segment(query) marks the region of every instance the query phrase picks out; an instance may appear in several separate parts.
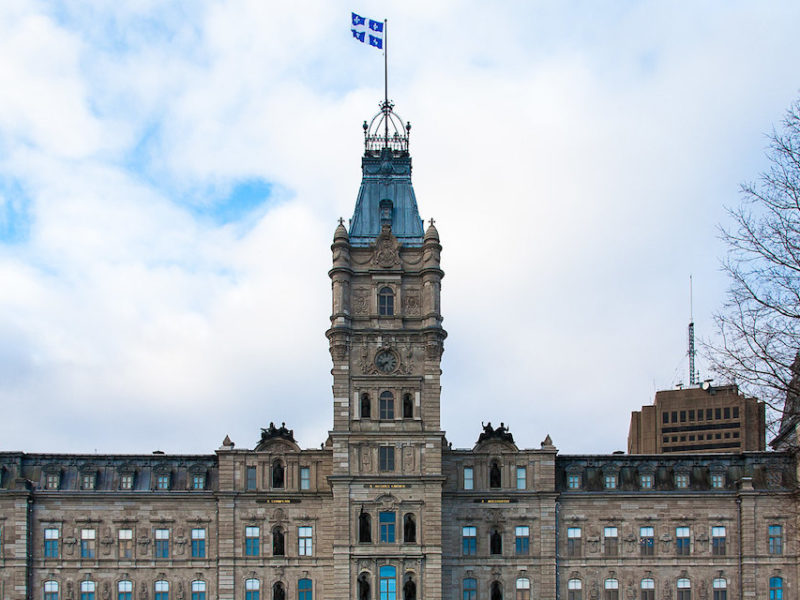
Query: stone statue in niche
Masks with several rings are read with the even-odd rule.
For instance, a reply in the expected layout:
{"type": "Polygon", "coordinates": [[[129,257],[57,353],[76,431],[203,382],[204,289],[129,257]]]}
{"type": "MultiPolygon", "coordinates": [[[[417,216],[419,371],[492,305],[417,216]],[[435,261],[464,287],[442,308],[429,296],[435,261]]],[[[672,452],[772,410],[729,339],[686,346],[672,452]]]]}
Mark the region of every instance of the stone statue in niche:
{"type": "Polygon", "coordinates": [[[363,573],[359,576],[358,583],[358,600],[370,600],[370,586],[367,573],[363,573]]]}

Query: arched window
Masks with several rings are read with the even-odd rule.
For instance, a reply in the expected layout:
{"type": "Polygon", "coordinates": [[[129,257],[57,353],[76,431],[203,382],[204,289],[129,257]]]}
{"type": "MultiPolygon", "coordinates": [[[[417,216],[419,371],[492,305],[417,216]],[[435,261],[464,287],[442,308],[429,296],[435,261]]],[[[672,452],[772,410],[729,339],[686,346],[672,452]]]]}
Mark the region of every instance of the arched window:
{"type": "Polygon", "coordinates": [[[726,579],[722,578],[715,578],[712,583],[713,595],[713,600],[727,600],[727,583],[726,579]]]}
{"type": "Polygon", "coordinates": [[[259,600],[260,588],[260,583],[258,579],[247,579],[245,582],[245,600],[259,600]]]}
{"type": "Polygon", "coordinates": [[[489,475],[489,482],[490,488],[501,488],[501,471],[497,461],[492,461],[490,468],[489,475]]]}
{"type": "Polygon", "coordinates": [[[411,394],[406,393],[403,397],[403,419],[413,419],[413,403],[411,394]]]}
{"type": "Polygon", "coordinates": [[[154,586],[155,592],[154,596],[155,600],[169,600],[169,583],[164,580],[160,580],[155,582],[154,586]]]}
{"type": "Polygon", "coordinates": [[[609,578],[604,581],[604,586],[605,600],[619,600],[619,583],[617,579],[613,578],[609,578]]]}
{"type": "Polygon", "coordinates": [[[490,554],[497,555],[502,554],[502,536],[500,532],[495,528],[490,535],[490,554]]]}
{"type": "Polygon", "coordinates": [[[272,465],[272,488],[284,488],[284,466],[280,460],[275,460],[272,465]]]}
{"type": "Polygon", "coordinates": [[[403,586],[403,600],[416,600],[416,585],[412,577],[408,576],[403,586]]]}
{"type": "Polygon", "coordinates": [[[518,578],[515,585],[516,591],[516,600],[530,600],[530,580],[526,578],[518,578]]]}
{"type": "Polygon", "coordinates": [[[80,596],[81,600],[94,600],[95,596],[95,582],[91,581],[82,581],[80,585],[80,596]]]}
{"type": "Polygon", "coordinates": [[[390,287],[384,287],[379,290],[378,297],[378,311],[381,316],[394,316],[394,293],[390,287]]]}
{"type": "Polygon", "coordinates": [[[371,518],[369,514],[363,511],[363,507],[359,517],[359,543],[371,543],[371,518]]]}
{"type": "Polygon", "coordinates": [[[462,600],[477,600],[477,583],[476,579],[472,578],[465,578],[463,581],[463,593],[462,600]]]}
{"type": "Polygon", "coordinates": [[[394,399],[393,394],[389,391],[385,391],[380,394],[379,401],[379,410],[380,408],[379,416],[381,420],[389,420],[394,419],[394,399]]]}
{"type": "Polygon", "coordinates": [[[490,600],[503,600],[502,587],[499,581],[493,581],[490,586],[490,600]]]}
{"type": "Polygon", "coordinates": [[[769,600],[783,600],[783,581],[781,577],[772,577],[769,581],[769,600]]]}
{"type": "Polygon", "coordinates": [[[206,600],[206,581],[196,580],[191,582],[191,600],[206,600]]]}
{"type": "Polygon", "coordinates": [[[59,585],[57,581],[51,581],[44,581],[44,600],[58,600],[59,590],[59,585]]]}
{"type": "Polygon", "coordinates": [[[685,578],[682,578],[677,580],[677,600],[691,600],[691,583],[689,579],[685,578]]]}
{"type": "Polygon", "coordinates": [[[285,556],[285,539],[283,529],[279,526],[275,526],[272,531],[272,552],[273,556],[285,556]]]}
{"type": "Polygon", "coordinates": [[[123,580],[118,583],[118,600],[132,600],[132,582],[127,580],[123,580]]]}
{"type": "Polygon", "coordinates": [[[396,569],[392,566],[381,566],[379,570],[379,584],[380,600],[397,600],[396,589],[396,569]]]}
{"type": "Polygon", "coordinates": [[[403,524],[403,539],[404,543],[416,543],[416,526],[414,514],[408,513],[404,515],[403,524]]]}
{"type": "Polygon", "coordinates": [[[358,579],[358,600],[370,600],[370,589],[369,576],[367,572],[362,572],[358,579]]]}
{"type": "Polygon", "coordinates": [[[286,594],[284,586],[281,582],[274,582],[272,589],[272,600],[286,600],[286,594]]]}
{"type": "Polygon", "coordinates": [[[307,578],[303,578],[298,580],[298,600],[313,600],[312,580],[307,578]]]}
{"type": "Polygon", "coordinates": [[[655,600],[655,581],[651,578],[646,578],[641,580],[640,584],[641,596],[641,600],[655,600]]]}
{"type": "Polygon", "coordinates": [[[582,581],[579,579],[569,579],[568,582],[568,600],[582,600],[582,581]]]}
{"type": "Polygon", "coordinates": [[[362,419],[371,418],[371,410],[370,397],[368,393],[362,393],[361,397],[360,406],[360,416],[362,419]]]}

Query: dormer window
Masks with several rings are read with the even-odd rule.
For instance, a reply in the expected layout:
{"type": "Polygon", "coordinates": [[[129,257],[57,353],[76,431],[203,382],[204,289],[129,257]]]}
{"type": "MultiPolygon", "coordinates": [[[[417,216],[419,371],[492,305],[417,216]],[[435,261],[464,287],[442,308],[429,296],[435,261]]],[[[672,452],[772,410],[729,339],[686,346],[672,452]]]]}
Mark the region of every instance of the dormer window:
{"type": "Polygon", "coordinates": [[[167,473],[162,473],[157,475],[156,482],[156,490],[170,490],[170,475],[167,473]]]}
{"type": "Polygon", "coordinates": [[[84,490],[91,490],[95,489],[96,473],[84,473],[81,477],[81,488],[84,490]]]}
{"type": "Polygon", "coordinates": [[[378,311],[380,316],[394,316],[394,293],[390,287],[382,287],[378,294],[378,311]]]}
{"type": "Polygon", "coordinates": [[[129,490],[133,489],[134,485],[134,476],[133,472],[125,472],[120,475],[120,489],[125,490],[129,490]]]}
{"type": "Polygon", "coordinates": [[[379,209],[381,225],[391,225],[392,221],[392,217],[393,205],[392,201],[388,199],[384,199],[380,201],[379,209]]]}
{"type": "Polygon", "coordinates": [[[60,473],[56,472],[53,472],[46,474],[45,485],[46,489],[51,490],[55,490],[59,489],[60,483],[60,473]]]}

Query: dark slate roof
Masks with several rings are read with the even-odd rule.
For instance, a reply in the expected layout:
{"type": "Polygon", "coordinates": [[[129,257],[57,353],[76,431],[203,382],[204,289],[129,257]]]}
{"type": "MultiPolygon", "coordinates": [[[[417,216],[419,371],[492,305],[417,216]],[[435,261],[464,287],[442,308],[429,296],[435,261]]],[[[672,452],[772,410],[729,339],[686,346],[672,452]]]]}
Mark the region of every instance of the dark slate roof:
{"type": "Polygon", "coordinates": [[[381,232],[381,200],[391,200],[391,229],[394,236],[405,246],[422,246],[424,231],[411,181],[411,158],[407,151],[400,151],[389,148],[383,148],[377,151],[368,150],[362,158],[362,179],[349,232],[351,246],[369,246],[381,232]]]}

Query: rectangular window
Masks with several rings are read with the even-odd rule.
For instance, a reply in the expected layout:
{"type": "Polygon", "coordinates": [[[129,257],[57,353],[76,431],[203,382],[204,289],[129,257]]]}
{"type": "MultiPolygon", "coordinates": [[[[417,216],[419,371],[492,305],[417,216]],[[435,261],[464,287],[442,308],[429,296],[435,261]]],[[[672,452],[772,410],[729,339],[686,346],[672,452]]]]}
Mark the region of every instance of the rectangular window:
{"type": "Polygon", "coordinates": [[[133,489],[134,475],[129,473],[120,475],[120,489],[125,490],[129,490],[133,489]]]}
{"type": "Polygon", "coordinates": [[[155,529],[155,558],[162,559],[169,558],[169,529],[155,529]]]}
{"type": "Polygon", "coordinates": [[[654,556],[654,527],[640,527],[640,554],[643,556],[654,556]]]}
{"type": "Polygon", "coordinates": [[[705,418],[707,420],[712,420],[712,409],[708,408],[710,409],[706,409],[706,413],[705,418]]]}
{"type": "Polygon", "coordinates": [[[169,600],[169,582],[162,580],[155,582],[154,591],[155,589],[154,600],[169,600]]]}
{"type": "Polygon", "coordinates": [[[192,558],[205,558],[206,554],[205,546],[206,540],[206,530],[201,528],[192,529],[191,536],[191,552],[192,558]]]}
{"type": "Polygon", "coordinates": [[[45,581],[44,586],[44,600],[58,600],[58,582],[54,581],[45,581]]]}
{"type": "Polygon", "coordinates": [[[381,446],[379,449],[379,471],[394,471],[395,468],[394,463],[394,452],[395,448],[391,446],[381,446]]]}
{"type": "Polygon", "coordinates": [[[725,478],[724,474],[719,473],[715,473],[711,475],[711,484],[712,488],[716,489],[720,489],[724,488],[725,478]]]}
{"type": "Polygon", "coordinates": [[[723,526],[714,526],[712,529],[712,555],[721,556],[726,555],[726,528],[723,526]]]}
{"type": "Polygon", "coordinates": [[[125,580],[118,583],[118,600],[132,600],[132,582],[125,580]]]}
{"type": "Polygon", "coordinates": [[[675,475],[675,487],[681,489],[685,489],[689,487],[689,475],[684,473],[680,473],[675,475]]]}
{"type": "Polygon", "coordinates": [[[313,600],[312,582],[311,579],[303,578],[298,581],[298,600],[313,600]]]}
{"type": "Polygon", "coordinates": [[[80,583],[80,600],[95,600],[95,582],[85,580],[80,583]]]}
{"type": "Polygon", "coordinates": [[[617,527],[604,527],[604,543],[603,547],[605,556],[618,556],[618,531],[617,527]]]}
{"type": "Polygon", "coordinates": [[[95,487],[95,474],[84,474],[81,479],[81,483],[82,489],[87,490],[93,490],[95,487]]]}
{"type": "Polygon", "coordinates": [[[689,410],[689,421],[694,421],[695,419],[695,411],[693,410],[689,410]]]}
{"type": "Polygon", "coordinates": [[[191,586],[191,600],[206,600],[206,583],[203,581],[197,580],[192,582],[191,586]]]}
{"type": "Polygon", "coordinates": [[[604,483],[605,489],[616,489],[617,485],[617,476],[614,474],[608,474],[610,475],[605,475],[604,479],[604,483]]]}
{"type": "Polygon", "coordinates": [[[724,410],[724,418],[726,419],[730,419],[730,407],[725,407],[724,410]]]}
{"type": "Polygon", "coordinates": [[[739,407],[733,407],[733,417],[734,419],[738,419],[739,417],[739,407]]]}
{"type": "Polygon", "coordinates": [[[312,539],[313,529],[311,526],[298,527],[298,533],[299,555],[302,556],[313,556],[313,550],[312,539]]]}
{"type": "Polygon", "coordinates": [[[396,569],[392,566],[381,566],[379,569],[379,600],[396,600],[396,569]]]}
{"type": "Polygon", "coordinates": [[[385,543],[395,543],[395,529],[396,517],[394,512],[390,511],[379,512],[380,538],[380,542],[385,543]]]}
{"type": "Polygon", "coordinates": [[[463,591],[462,600],[477,600],[477,583],[476,579],[472,578],[467,578],[463,580],[463,591]]]}
{"type": "Polygon", "coordinates": [[[715,411],[715,419],[720,420],[722,417],[721,408],[716,408],[715,411]]]}
{"type": "Polygon", "coordinates": [[[780,555],[783,553],[782,534],[782,526],[778,525],[769,525],[768,529],[769,535],[769,554],[776,555],[780,555]]]}
{"type": "Polygon", "coordinates": [[[677,423],[678,419],[678,415],[677,411],[672,411],[671,414],[671,422],[673,423],[677,423]]]}
{"type": "Polygon", "coordinates": [[[120,529],[118,532],[118,556],[120,560],[128,560],[133,558],[133,531],[130,529],[120,529]]]}
{"type": "Polygon", "coordinates": [[[162,474],[157,476],[156,485],[157,490],[169,490],[170,486],[170,476],[167,474],[162,474]]]}
{"type": "Polygon", "coordinates": [[[680,556],[686,556],[690,555],[690,527],[677,527],[675,535],[676,537],[676,553],[680,556]]]}
{"type": "Polygon", "coordinates": [[[568,475],[567,480],[567,485],[568,489],[580,489],[581,485],[581,475],[568,475]]]}
{"type": "Polygon", "coordinates": [[[462,527],[462,555],[476,555],[477,551],[477,540],[476,527],[472,526],[462,527]]]}
{"type": "Polygon", "coordinates": [[[300,490],[310,490],[310,467],[300,467],[300,490]]]}
{"type": "Polygon", "coordinates": [[[581,528],[577,527],[571,527],[567,529],[567,556],[572,557],[577,557],[581,555],[581,528]]]}
{"type": "Polygon", "coordinates": [[[530,532],[528,526],[515,526],[515,551],[517,555],[529,555],[529,544],[530,532]]]}
{"type": "Polygon", "coordinates": [[[192,480],[192,489],[197,490],[203,490],[205,487],[205,475],[193,475],[192,480]]]}
{"type": "Polygon", "coordinates": [[[686,422],[686,411],[680,411],[680,421],[681,423],[686,422]]]}
{"type": "Polygon", "coordinates": [[[81,533],[80,552],[81,558],[95,558],[96,548],[96,530],[92,529],[83,529],[81,533]]]}
{"type": "Polygon", "coordinates": [[[473,472],[473,467],[465,467],[463,472],[464,476],[464,490],[472,490],[474,486],[473,477],[474,477],[473,472]]]}
{"type": "Polygon", "coordinates": [[[381,420],[390,420],[394,419],[394,397],[392,393],[387,391],[382,393],[379,398],[379,416],[381,420]]]}
{"type": "Polygon", "coordinates": [[[663,412],[662,415],[662,423],[666,424],[669,423],[669,417],[667,412],[663,412]]]}
{"type": "Polygon", "coordinates": [[[655,583],[653,579],[648,578],[641,580],[640,585],[641,594],[640,599],[643,600],[655,600],[655,583]]]}
{"type": "Polygon", "coordinates": [[[44,558],[59,558],[59,529],[55,528],[49,528],[44,530],[44,558]]]}
{"type": "Polygon", "coordinates": [[[641,489],[646,490],[652,489],[653,485],[653,476],[650,474],[641,474],[640,477],[640,485],[641,489]]]}
{"type": "Polygon", "coordinates": [[[47,490],[57,490],[59,487],[60,479],[60,475],[52,473],[46,475],[45,485],[47,490]]]}
{"type": "Polygon", "coordinates": [[[245,556],[258,556],[260,550],[259,543],[260,531],[259,527],[251,526],[247,526],[245,529],[245,556]]]}
{"type": "Polygon", "coordinates": [[[246,466],[246,490],[251,491],[256,490],[256,476],[257,472],[255,466],[246,466]]]}
{"type": "Polygon", "coordinates": [[[526,468],[518,466],[516,469],[516,488],[519,490],[526,490],[527,486],[526,468]]]}

